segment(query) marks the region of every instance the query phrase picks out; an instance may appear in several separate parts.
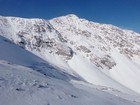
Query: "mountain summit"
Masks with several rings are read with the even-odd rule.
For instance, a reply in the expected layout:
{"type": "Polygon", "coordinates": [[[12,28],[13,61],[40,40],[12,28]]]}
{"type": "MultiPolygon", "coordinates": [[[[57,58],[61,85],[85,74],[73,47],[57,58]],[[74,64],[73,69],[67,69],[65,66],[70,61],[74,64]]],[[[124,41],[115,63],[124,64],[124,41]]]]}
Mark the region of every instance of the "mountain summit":
{"type": "MultiPolygon", "coordinates": [[[[50,20],[40,19],[30,19],[14,17],[6,17],[0,16],[0,27],[1,43],[12,43],[15,49],[19,51],[19,53],[13,52],[10,46],[6,49],[11,49],[11,51],[6,52],[4,45],[11,46],[10,44],[6,44],[0,45],[1,50],[1,54],[6,54],[0,56],[0,60],[2,60],[0,64],[3,65],[3,60],[7,62],[8,64],[14,64],[26,67],[25,69],[29,68],[34,70],[46,76],[60,80],[73,81],[82,81],[82,84],[87,84],[99,86],[98,89],[100,90],[103,86],[107,91],[110,89],[115,91],[119,91],[131,94],[136,93],[140,94],[140,85],[139,83],[140,79],[139,74],[140,76],[140,34],[137,33],[130,30],[125,30],[118,27],[112,25],[102,24],[97,23],[82,19],[77,16],[71,13],[70,15],[58,17],[50,20]],[[15,56],[20,53],[25,59],[15,56]],[[11,58],[7,56],[13,56],[14,59],[11,58]],[[31,60],[27,64],[28,58],[31,60]],[[9,55],[8,53],[13,53],[9,55]]],[[[47,86],[40,83],[40,87],[43,88],[47,86]]],[[[76,98],[75,94],[70,96],[76,98]]],[[[26,77],[30,78],[30,74],[26,77]]],[[[15,67],[12,65],[11,69],[15,67]]],[[[4,69],[8,67],[3,66],[4,69]]],[[[62,85],[65,87],[65,83],[62,85]]],[[[58,80],[53,80],[56,82],[58,80]]],[[[79,87],[79,85],[74,85],[79,87]]],[[[22,89],[17,89],[22,91],[22,89]]],[[[39,83],[36,84],[39,85],[39,83]]]]}

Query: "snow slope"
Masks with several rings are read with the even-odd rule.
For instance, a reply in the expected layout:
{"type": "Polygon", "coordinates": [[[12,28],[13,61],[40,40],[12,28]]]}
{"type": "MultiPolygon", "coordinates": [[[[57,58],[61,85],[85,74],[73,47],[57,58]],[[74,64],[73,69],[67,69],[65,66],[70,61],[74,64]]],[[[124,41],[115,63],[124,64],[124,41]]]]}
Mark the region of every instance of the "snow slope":
{"type": "MultiPolygon", "coordinates": [[[[70,79],[72,80],[67,81],[67,79],[62,78],[62,75],[59,75],[61,78],[56,78],[49,75],[51,74],[45,75],[39,71],[37,71],[31,67],[29,69],[28,65],[32,66],[34,62],[43,62],[43,60],[42,60],[36,56],[14,44],[7,39],[2,37],[0,37],[0,46],[1,50],[0,57],[0,105],[139,105],[140,103],[139,95],[133,95],[125,94],[119,91],[110,88],[91,85],[83,81],[72,78],[70,79]],[[19,56],[15,54],[19,53],[23,55],[19,56]],[[9,58],[13,56],[15,58],[9,58]],[[9,50],[11,52],[6,52],[9,50]],[[29,60],[31,62],[26,62],[29,60]],[[1,53],[4,52],[6,53],[1,53]]],[[[44,69],[48,69],[51,67],[49,66],[48,66],[44,69]]],[[[48,63],[44,61],[44,63],[46,63],[47,64],[48,63]]],[[[55,74],[56,77],[58,74],[55,74]]],[[[43,65],[39,65],[37,66],[41,66],[43,65]]]]}
{"type": "Polygon", "coordinates": [[[12,42],[5,38],[1,36],[0,37],[0,50],[1,48],[0,53],[0,59],[3,60],[7,61],[7,62],[21,65],[26,66],[33,64],[39,61],[39,57],[36,56],[32,54],[27,51],[26,51],[18,46],[16,45],[12,42]]]}
{"type": "MultiPolygon", "coordinates": [[[[111,95],[110,97],[114,96],[120,98],[127,99],[124,101],[129,101],[128,104],[138,104],[136,103],[130,103],[135,100],[139,102],[140,85],[139,83],[140,79],[139,74],[140,76],[140,62],[140,38],[139,34],[129,30],[125,30],[111,25],[101,24],[88,21],[89,20],[82,19],[74,15],[68,15],[49,20],[39,19],[28,19],[13,17],[0,17],[0,36],[1,47],[0,54],[1,52],[0,58],[2,60],[2,66],[7,62],[10,66],[14,67],[19,65],[28,69],[35,72],[40,78],[44,78],[49,77],[51,82],[58,82],[65,87],[69,87],[70,91],[77,92],[72,89],[72,86],[80,92],[81,86],[86,95],[82,100],[89,104],[96,102],[100,104],[99,105],[104,103],[97,102],[99,97],[103,100],[109,100],[95,94],[97,90],[104,96],[104,94],[111,95]],[[90,93],[97,98],[97,100],[92,98],[88,100],[89,94],[90,93]],[[40,77],[40,75],[45,75],[45,77],[40,77]],[[92,83],[90,87],[88,83],[92,83]],[[76,82],[71,82],[72,81],[78,81],[76,82]],[[11,43],[14,42],[15,44],[11,43]]],[[[81,95],[78,93],[82,98],[84,93],[82,91],[81,95]]],[[[110,102],[113,104],[118,104],[120,103],[112,103],[113,101],[110,102]]],[[[59,86],[58,83],[55,87],[59,86]]],[[[119,101],[116,97],[115,100],[119,101]]]]}

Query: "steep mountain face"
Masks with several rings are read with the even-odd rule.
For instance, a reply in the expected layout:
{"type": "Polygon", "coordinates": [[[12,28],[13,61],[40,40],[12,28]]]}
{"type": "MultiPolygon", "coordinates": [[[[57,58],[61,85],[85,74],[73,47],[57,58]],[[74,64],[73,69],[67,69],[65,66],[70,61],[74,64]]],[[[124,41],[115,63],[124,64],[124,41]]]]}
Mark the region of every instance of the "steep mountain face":
{"type": "Polygon", "coordinates": [[[6,18],[1,17],[0,22],[1,27],[0,32],[1,32],[0,34],[3,35],[22,47],[31,51],[34,50],[40,52],[40,50],[49,51],[49,53],[52,53],[57,54],[66,58],[69,59],[71,58],[73,53],[71,49],[67,46],[62,43],[65,42],[65,41],[59,32],[53,28],[49,21],[40,19],[28,19],[16,18],[12,17],[6,18]]]}
{"type": "Polygon", "coordinates": [[[122,54],[126,56],[130,59],[133,59],[133,57],[140,57],[140,35],[134,32],[126,30],[121,29],[117,27],[110,25],[101,24],[90,22],[84,19],[81,19],[74,15],[70,15],[58,18],[57,18],[50,20],[50,21],[54,28],[58,30],[68,43],[69,45],[73,47],[74,51],[84,53],[83,55],[86,57],[93,63],[97,66],[102,68],[113,69],[111,68],[117,64],[115,62],[110,55],[111,50],[114,48],[118,49],[118,51],[122,54]]]}
{"type": "Polygon", "coordinates": [[[78,76],[82,78],[86,81],[93,84],[115,88],[127,92],[132,90],[139,93],[140,93],[140,83],[139,85],[140,77],[139,79],[140,71],[140,62],[139,64],[140,58],[140,34],[136,33],[132,31],[121,29],[117,27],[110,25],[94,23],[84,19],[80,19],[80,18],[74,15],[68,15],[49,20],[37,19],[28,19],[12,17],[0,17],[0,35],[1,35],[9,39],[23,48],[29,51],[42,58],[46,61],[62,69],[63,72],[69,73],[74,76],[78,76]]]}
{"type": "MultiPolygon", "coordinates": [[[[60,18],[55,18],[51,20],[50,21],[54,28],[58,30],[60,34],[64,37],[65,40],[67,40],[67,44],[75,51],[77,55],[80,55],[89,62],[98,67],[97,69],[101,71],[111,78],[123,85],[129,88],[138,92],[139,90],[140,85],[136,83],[140,80],[137,74],[139,74],[140,73],[139,69],[140,69],[139,61],[140,57],[140,34],[133,32],[134,31],[124,30],[119,28],[111,25],[101,24],[96,23],[88,21],[84,19],[80,19],[80,18],[74,15],[67,15],[69,16],[58,17],[60,18]]],[[[85,75],[87,74],[83,74],[79,73],[82,72],[79,70],[78,73],[86,80],[91,83],[96,84],[110,86],[112,87],[112,85],[104,83],[101,81],[108,80],[108,76],[103,79],[98,78],[94,78],[101,73],[93,72],[93,67],[92,67],[88,76],[85,75]]],[[[80,60],[76,61],[77,58],[72,61],[73,62],[78,65],[81,66],[81,64],[77,63],[80,60]]],[[[75,69],[77,67],[74,67],[75,71],[78,69],[82,69],[80,70],[85,71],[81,68],[79,68],[75,69]]],[[[86,64],[86,66],[85,69],[89,67],[89,65],[87,66],[86,64]]]]}

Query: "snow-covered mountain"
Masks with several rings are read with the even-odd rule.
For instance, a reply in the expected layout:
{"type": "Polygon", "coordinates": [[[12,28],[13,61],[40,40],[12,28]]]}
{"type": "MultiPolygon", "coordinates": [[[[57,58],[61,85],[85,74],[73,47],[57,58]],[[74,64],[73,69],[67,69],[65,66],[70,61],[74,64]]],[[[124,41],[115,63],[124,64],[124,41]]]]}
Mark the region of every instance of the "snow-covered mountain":
{"type": "Polygon", "coordinates": [[[29,19],[14,17],[6,17],[0,16],[0,85],[0,103],[3,105],[18,105],[21,101],[23,103],[19,105],[32,105],[41,105],[45,104],[50,105],[90,105],[94,104],[99,105],[139,105],[140,99],[140,83],[139,85],[140,77],[140,34],[133,32],[133,31],[121,29],[115,26],[111,25],[95,23],[78,17],[72,14],[60,17],[49,20],[39,19],[29,19]]]}

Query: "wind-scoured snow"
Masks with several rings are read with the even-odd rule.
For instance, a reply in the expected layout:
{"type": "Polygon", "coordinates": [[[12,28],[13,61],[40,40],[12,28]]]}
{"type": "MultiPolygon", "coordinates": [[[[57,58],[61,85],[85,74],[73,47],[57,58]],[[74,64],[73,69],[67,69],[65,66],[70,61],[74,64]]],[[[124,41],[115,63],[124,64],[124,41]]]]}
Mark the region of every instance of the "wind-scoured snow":
{"type": "Polygon", "coordinates": [[[120,28],[110,25],[96,23],[83,19],[82,19],[72,14],[70,15],[64,16],[56,18],[50,20],[38,19],[28,19],[13,17],[6,17],[0,16],[0,85],[0,104],[5,105],[74,105],[140,105],[140,85],[139,83],[140,79],[139,74],[140,76],[140,62],[140,39],[139,34],[129,30],[120,29],[120,28]]]}

